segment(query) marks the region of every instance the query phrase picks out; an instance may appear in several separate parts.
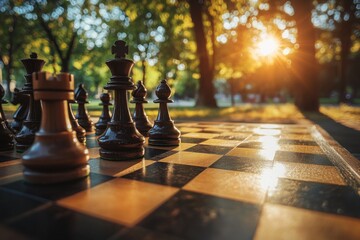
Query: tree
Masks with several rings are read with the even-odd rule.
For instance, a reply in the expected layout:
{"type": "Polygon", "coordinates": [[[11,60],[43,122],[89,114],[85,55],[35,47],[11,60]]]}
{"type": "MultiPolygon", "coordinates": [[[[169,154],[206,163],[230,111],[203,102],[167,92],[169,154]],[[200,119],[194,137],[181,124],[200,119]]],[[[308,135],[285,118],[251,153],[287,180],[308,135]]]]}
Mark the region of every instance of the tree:
{"type": "Polygon", "coordinates": [[[15,2],[10,0],[11,1],[0,1],[3,7],[1,8],[0,15],[0,33],[1,37],[0,46],[0,60],[3,65],[5,69],[5,78],[7,82],[6,90],[6,94],[7,98],[11,98],[10,91],[10,85],[14,71],[14,66],[16,63],[14,60],[17,54],[22,47],[28,43],[30,39],[29,34],[25,31],[30,28],[31,23],[25,20],[21,12],[15,10],[17,9],[26,12],[30,9],[28,4],[15,4],[15,2]]]}
{"type": "Polygon", "coordinates": [[[215,90],[213,84],[214,73],[211,69],[210,57],[208,52],[207,45],[207,41],[204,28],[204,22],[203,18],[204,10],[204,6],[202,2],[197,0],[190,0],[188,1],[191,18],[194,25],[194,31],[197,49],[197,53],[199,60],[199,70],[200,76],[198,94],[196,105],[199,106],[213,107],[217,107],[215,96],[215,90]]]}
{"type": "Polygon", "coordinates": [[[297,38],[298,48],[292,60],[296,88],[294,93],[296,106],[301,110],[310,111],[318,111],[319,107],[318,90],[318,64],[315,55],[315,29],[311,21],[313,5],[311,0],[304,1],[302,0],[292,0],[291,2],[294,9],[294,17],[297,28],[297,38]]]}
{"type": "Polygon", "coordinates": [[[338,26],[339,38],[341,43],[340,62],[340,66],[339,97],[339,103],[344,102],[343,103],[347,101],[346,96],[346,92],[347,80],[346,76],[349,63],[348,61],[350,50],[352,44],[352,40],[351,38],[353,33],[353,29],[356,20],[359,21],[355,15],[356,4],[351,0],[340,0],[340,4],[342,8],[341,11],[341,21],[338,26]]]}

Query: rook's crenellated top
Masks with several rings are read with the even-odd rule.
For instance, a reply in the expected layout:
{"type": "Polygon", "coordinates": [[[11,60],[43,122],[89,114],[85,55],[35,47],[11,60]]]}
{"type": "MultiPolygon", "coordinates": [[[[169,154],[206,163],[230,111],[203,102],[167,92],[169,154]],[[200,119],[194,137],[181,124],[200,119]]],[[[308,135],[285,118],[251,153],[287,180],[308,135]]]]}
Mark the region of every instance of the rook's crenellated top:
{"type": "Polygon", "coordinates": [[[54,75],[48,72],[36,72],[32,74],[33,79],[34,99],[37,100],[43,99],[54,100],[60,99],[73,100],[74,98],[74,91],[73,93],[74,85],[74,75],[67,73],[61,73],[54,75]]]}

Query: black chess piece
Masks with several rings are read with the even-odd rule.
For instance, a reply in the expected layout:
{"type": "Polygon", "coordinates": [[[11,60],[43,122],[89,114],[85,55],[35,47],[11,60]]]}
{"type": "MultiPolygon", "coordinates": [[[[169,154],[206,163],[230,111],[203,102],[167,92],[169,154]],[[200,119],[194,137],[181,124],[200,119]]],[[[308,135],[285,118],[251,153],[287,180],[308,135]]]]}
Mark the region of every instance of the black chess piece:
{"type": "Polygon", "coordinates": [[[76,103],[76,101],[74,100],[69,100],[68,103],[68,108],[69,118],[72,128],[72,130],[76,132],[76,136],[79,142],[85,145],[86,143],[86,133],[85,129],[80,126],[78,122],[73,113],[71,106],[72,103],[76,103]]]}
{"type": "Polygon", "coordinates": [[[102,93],[100,96],[101,103],[98,105],[102,106],[102,112],[100,118],[99,116],[99,120],[95,125],[96,131],[96,135],[100,135],[105,131],[107,127],[107,123],[110,122],[111,118],[109,107],[110,105],[111,107],[112,103],[110,103],[111,98],[109,94],[107,93],[102,93]]]}
{"type": "Polygon", "coordinates": [[[85,177],[89,174],[88,158],[89,160],[88,150],[84,145],[78,142],[74,131],[72,130],[68,114],[68,101],[74,99],[74,78],[72,74],[64,73],[57,74],[56,76],[46,72],[35,72],[33,76],[34,100],[41,100],[42,110],[41,128],[36,134],[34,143],[22,157],[22,162],[24,166],[24,179],[30,183],[41,184],[49,184],[69,181],[85,177]]]}
{"type": "Polygon", "coordinates": [[[19,89],[15,88],[13,93],[12,95],[11,104],[15,105],[19,104],[19,106],[13,115],[13,120],[10,125],[12,129],[16,132],[18,132],[21,130],[23,122],[26,118],[29,108],[29,96],[20,91],[19,89]]]}
{"type": "Polygon", "coordinates": [[[26,81],[21,93],[29,95],[29,105],[28,112],[26,118],[23,122],[23,125],[20,131],[16,134],[15,138],[16,144],[15,144],[17,152],[22,152],[29,148],[33,144],[35,136],[35,133],[39,130],[40,126],[41,116],[41,108],[39,100],[34,100],[33,92],[32,73],[41,71],[42,68],[46,61],[37,58],[37,53],[32,53],[29,58],[21,60],[26,69],[27,74],[25,76],[26,81]]]}
{"type": "Polygon", "coordinates": [[[115,59],[106,61],[107,66],[111,69],[112,76],[104,88],[108,90],[114,90],[114,107],[112,119],[108,124],[108,126],[104,133],[97,139],[100,147],[100,156],[102,159],[113,160],[124,160],[140,158],[144,156],[144,147],[145,139],[137,130],[133,121],[130,115],[127,98],[127,90],[132,90],[135,88],[134,84],[129,76],[134,63],[132,60],[124,58],[128,51],[128,47],[124,41],[118,39],[112,47],[112,53],[115,54],[115,59]]]}
{"type": "Polygon", "coordinates": [[[152,124],[149,120],[145,112],[143,105],[144,103],[148,103],[149,102],[145,100],[145,98],[147,94],[147,90],[144,85],[142,81],[138,81],[136,89],[132,91],[133,100],[130,102],[136,104],[135,106],[135,110],[133,114],[133,119],[136,125],[137,130],[144,136],[147,137],[148,135],[148,131],[152,128],[152,124]]]}
{"type": "Polygon", "coordinates": [[[3,99],[3,98],[5,95],[5,91],[2,85],[0,83],[0,151],[4,151],[13,149],[14,145],[13,141],[13,137],[14,137],[12,132],[9,128],[4,111],[3,112],[2,104],[6,104],[8,102],[3,99]]]}
{"type": "Polygon", "coordinates": [[[85,106],[85,104],[89,103],[87,100],[88,94],[86,90],[85,89],[83,84],[79,84],[78,88],[75,91],[75,99],[78,104],[78,111],[76,115],[76,119],[78,120],[79,125],[85,129],[87,133],[88,132],[92,132],[93,130],[93,123],[87,110],[85,106]]]}
{"type": "Polygon", "coordinates": [[[159,109],[157,118],[154,122],[154,126],[149,131],[149,145],[168,146],[176,146],[180,144],[180,131],[175,127],[174,122],[170,117],[168,109],[167,104],[174,101],[169,98],[171,94],[171,90],[166,81],[167,80],[162,80],[158,86],[155,93],[159,99],[154,100],[154,103],[159,103],[159,109]]]}

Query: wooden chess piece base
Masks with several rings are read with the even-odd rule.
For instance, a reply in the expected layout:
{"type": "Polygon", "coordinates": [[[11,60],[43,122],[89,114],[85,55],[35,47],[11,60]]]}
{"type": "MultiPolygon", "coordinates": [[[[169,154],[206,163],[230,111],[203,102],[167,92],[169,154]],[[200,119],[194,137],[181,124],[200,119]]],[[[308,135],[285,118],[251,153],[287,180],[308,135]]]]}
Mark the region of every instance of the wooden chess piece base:
{"type": "Polygon", "coordinates": [[[23,163],[25,167],[24,172],[24,179],[30,183],[41,184],[50,184],[69,181],[85,177],[89,174],[90,170],[87,164],[88,157],[86,154],[87,151],[82,144],[78,142],[74,145],[75,132],[61,132],[63,133],[49,134],[36,133],[36,137],[35,142],[23,157],[23,163]]]}
{"type": "Polygon", "coordinates": [[[174,122],[171,120],[167,122],[158,121],[156,120],[152,129],[149,130],[149,145],[162,146],[177,146],[181,143],[180,137],[180,133],[178,129],[174,126],[174,122]]]}
{"type": "Polygon", "coordinates": [[[144,138],[137,131],[133,122],[120,124],[118,123],[113,124],[110,122],[107,129],[104,133],[98,140],[101,147],[99,151],[101,158],[107,160],[119,161],[120,160],[127,160],[138,159],[143,157],[145,152],[143,147],[144,143],[144,138]]]}

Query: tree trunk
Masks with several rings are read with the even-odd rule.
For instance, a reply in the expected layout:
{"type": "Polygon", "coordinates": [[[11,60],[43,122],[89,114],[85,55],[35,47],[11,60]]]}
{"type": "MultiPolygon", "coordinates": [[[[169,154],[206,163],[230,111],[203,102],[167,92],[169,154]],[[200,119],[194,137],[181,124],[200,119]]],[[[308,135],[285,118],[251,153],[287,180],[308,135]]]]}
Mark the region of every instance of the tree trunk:
{"type": "Polygon", "coordinates": [[[200,76],[198,93],[198,97],[196,103],[197,106],[213,107],[217,107],[216,101],[214,96],[215,92],[213,84],[213,80],[214,74],[211,70],[210,58],[207,49],[207,43],[205,34],[204,29],[203,19],[202,5],[198,0],[189,0],[188,2],[190,6],[190,13],[192,21],[194,25],[195,40],[197,45],[197,54],[199,58],[199,68],[200,76]]]}
{"type": "Polygon", "coordinates": [[[347,80],[346,75],[348,63],[348,56],[350,51],[351,45],[352,24],[353,22],[353,15],[351,11],[352,1],[348,0],[343,0],[342,3],[343,7],[342,20],[340,31],[341,50],[340,69],[339,94],[339,100],[338,98],[339,103],[345,103],[346,101],[346,92],[347,80]],[[345,14],[350,14],[350,18],[346,21],[343,19],[345,14]]]}
{"type": "Polygon", "coordinates": [[[147,86],[145,85],[146,77],[146,63],[145,59],[142,59],[141,64],[142,62],[142,71],[143,75],[142,80],[144,85],[147,86]]]}
{"type": "Polygon", "coordinates": [[[315,55],[315,30],[311,20],[311,12],[313,8],[312,0],[293,0],[292,4],[294,8],[294,18],[296,22],[298,34],[297,41],[299,47],[293,58],[293,63],[294,77],[296,81],[295,96],[295,104],[300,110],[309,111],[319,111],[318,86],[318,64],[315,55]]]}

